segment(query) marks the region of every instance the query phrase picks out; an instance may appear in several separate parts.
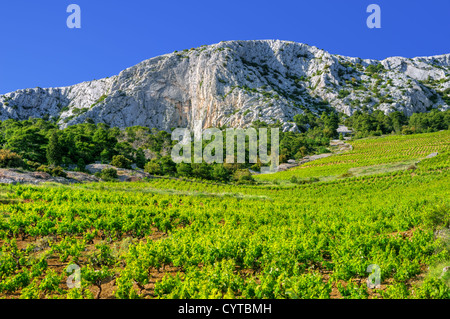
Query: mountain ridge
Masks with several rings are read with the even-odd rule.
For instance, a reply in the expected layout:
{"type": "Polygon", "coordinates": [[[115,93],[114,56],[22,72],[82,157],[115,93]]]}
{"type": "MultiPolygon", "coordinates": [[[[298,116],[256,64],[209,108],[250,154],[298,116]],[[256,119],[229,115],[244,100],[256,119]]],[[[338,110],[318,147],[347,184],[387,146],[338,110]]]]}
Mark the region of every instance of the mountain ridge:
{"type": "Polygon", "coordinates": [[[61,127],[85,122],[100,123],[121,127],[140,125],[169,131],[173,127],[194,127],[199,122],[203,128],[226,125],[233,127],[246,127],[256,120],[272,123],[278,120],[282,123],[283,130],[297,130],[292,118],[307,109],[319,114],[330,107],[350,115],[357,110],[381,110],[387,113],[398,110],[410,115],[414,112],[425,112],[434,108],[449,109],[450,67],[450,54],[410,58],[398,57],[389,57],[383,60],[364,59],[333,54],[316,47],[290,41],[272,40],[227,41],[162,55],[145,60],[122,71],[117,75],[99,80],[87,81],[66,87],[23,89],[0,96],[0,120],[12,119],[23,120],[32,117],[55,119],[61,127]]]}

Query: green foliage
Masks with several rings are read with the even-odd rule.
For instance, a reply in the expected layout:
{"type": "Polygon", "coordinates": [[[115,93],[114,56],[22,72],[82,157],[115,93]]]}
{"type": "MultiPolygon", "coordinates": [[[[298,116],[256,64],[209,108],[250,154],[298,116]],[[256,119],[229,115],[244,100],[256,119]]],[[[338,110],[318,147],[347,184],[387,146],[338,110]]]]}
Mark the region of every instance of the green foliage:
{"type": "Polygon", "coordinates": [[[146,163],[144,168],[145,172],[146,172],[153,175],[162,175],[162,169],[160,164],[158,160],[156,159],[152,159],[152,160],[146,163]]]}
{"type": "Polygon", "coordinates": [[[95,107],[96,105],[104,101],[107,97],[107,95],[102,95],[95,103],[91,105],[91,108],[95,107]]]}
{"type": "Polygon", "coordinates": [[[199,164],[192,164],[192,173],[195,177],[203,179],[210,179],[211,177],[211,166],[207,164],[204,162],[203,162],[199,164]]]}
{"type": "MultiPolygon", "coordinates": [[[[448,158],[448,131],[417,135],[393,136],[352,141],[354,151],[304,164],[297,169],[298,175],[289,176],[292,183],[276,185],[230,184],[202,181],[156,178],[143,183],[109,184],[95,183],[70,186],[30,185],[2,186],[8,197],[16,200],[15,205],[0,203],[3,212],[0,216],[0,298],[23,298],[238,298],[242,299],[315,298],[449,298],[448,275],[442,274],[448,255],[441,240],[435,240],[435,227],[442,229],[448,227],[448,158]],[[414,172],[405,171],[325,181],[309,178],[321,172],[338,172],[348,168],[396,161],[436,151],[441,155],[422,161],[414,172]],[[72,263],[81,264],[81,288],[68,289],[65,284],[68,275],[65,270],[72,263]],[[381,288],[370,291],[366,285],[368,265],[377,264],[381,270],[381,288]],[[427,277],[425,268],[440,262],[436,276],[427,277]],[[414,283],[419,278],[425,278],[422,282],[414,283]]],[[[228,163],[225,168],[239,175],[246,167],[228,163]]],[[[208,165],[211,175],[220,164],[208,165]]],[[[283,180],[279,172],[274,177],[283,180]]]]}
{"type": "Polygon", "coordinates": [[[118,168],[131,169],[131,167],[132,161],[126,158],[125,156],[121,155],[118,155],[114,156],[111,162],[111,165],[116,167],[118,168]]]}
{"type": "Polygon", "coordinates": [[[37,168],[36,167],[36,171],[44,172],[49,174],[54,177],[67,177],[67,173],[63,170],[63,168],[59,166],[53,167],[54,166],[50,167],[45,165],[42,165],[37,168]]]}
{"type": "Polygon", "coordinates": [[[377,110],[371,114],[359,111],[357,111],[351,116],[344,121],[345,125],[352,128],[354,132],[354,136],[358,138],[374,135],[388,134],[394,131],[399,134],[409,134],[431,132],[435,132],[439,130],[447,130],[450,124],[450,110],[444,111],[433,110],[429,113],[414,113],[408,119],[402,112],[394,111],[385,116],[384,112],[377,110]]]}
{"type": "Polygon", "coordinates": [[[48,145],[47,146],[46,154],[47,162],[50,165],[59,165],[61,162],[63,154],[61,145],[60,145],[57,131],[54,131],[50,136],[48,145]]]}
{"type": "Polygon", "coordinates": [[[62,167],[58,166],[52,168],[50,174],[55,177],[67,177],[67,173],[64,171],[62,167]]]}
{"type": "Polygon", "coordinates": [[[375,65],[372,64],[370,65],[366,68],[366,73],[371,74],[379,73],[385,71],[385,70],[382,64],[380,63],[379,63],[375,65]]]}
{"type": "Polygon", "coordinates": [[[181,162],[183,163],[176,164],[177,175],[181,176],[182,177],[188,177],[192,176],[192,168],[190,164],[181,162]]]}
{"type": "Polygon", "coordinates": [[[250,184],[254,183],[254,180],[250,172],[246,169],[240,169],[235,172],[232,177],[237,183],[238,184],[250,184]]]}
{"type": "Polygon", "coordinates": [[[450,299],[450,287],[441,280],[437,278],[428,278],[416,289],[415,294],[416,298],[425,299],[450,299]]]}
{"type": "Polygon", "coordinates": [[[341,89],[343,90],[340,90],[338,94],[338,98],[341,98],[342,99],[348,96],[349,94],[350,96],[350,92],[347,90],[341,89]]]}
{"type": "Polygon", "coordinates": [[[148,173],[154,175],[172,175],[176,173],[177,169],[176,165],[172,160],[170,156],[164,156],[159,159],[153,159],[146,164],[144,170],[148,173]]]}
{"type": "Polygon", "coordinates": [[[117,170],[113,168],[105,168],[104,170],[103,168],[98,177],[105,181],[113,181],[117,180],[118,177],[117,170]]]}
{"type": "Polygon", "coordinates": [[[7,149],[0,149],[0,168],[10,168],[23,167],[24,163],[21,156],[7,149]]]}
{"type": "Polygon", "coordinates": [[[48,141],[42,131],[50,128],[54,128],[54,124],[46,123],[42,120],[33,120],[18,122],[11,120],[2,122],[3,136],[3,147],[12,151],[20,155],[22,158],[41,163],[46,162],[46,146],[48,141]]]}
{"type": "Polygon", "coordinates": [[[83,166],[98,161],[109,163],[115,155],[121,155],[143,168],[146,162],[144,150],[148,150],[157,154],[171,150],[171,135],[163,131],[152,130],[142,127],[132,127],[121,130],[117,128],[110,128],[106,125],[101,123],[96,125],[88,123],[73,125],[61,130],[54,123],[40,119],[31,119],[26,121],[7,120],[0,123],[0,142],[4,148],[16,153],[21,156],[24,160],[47,165],[60,165],[65,166],[83,162],[83,166]]]}
{"type": "Polygon", "coordinates": [[[212,169],[211,172],[211,179],[219,181],[225,182],[229,181],[230,177],[230,172],[221,164],[215,164],[212,169]]]}
{"type": "Polygon", "coordinates": [[[450,205],[441,205],[443,206],[439,206],[435,207],[431,210],[426,213],[426,220],[428,225],[434,229],[439,228],[437,227],[449,228],[450,226],[450,215],[449,213],[450,209],[450,205]]]}
{"type": "Polygon", "coordinates": [[[145,166],[147,160],[144,152],[140,147],[136,152],[135,155],[135,162],[137,167],[143,169],[145,166]]]}

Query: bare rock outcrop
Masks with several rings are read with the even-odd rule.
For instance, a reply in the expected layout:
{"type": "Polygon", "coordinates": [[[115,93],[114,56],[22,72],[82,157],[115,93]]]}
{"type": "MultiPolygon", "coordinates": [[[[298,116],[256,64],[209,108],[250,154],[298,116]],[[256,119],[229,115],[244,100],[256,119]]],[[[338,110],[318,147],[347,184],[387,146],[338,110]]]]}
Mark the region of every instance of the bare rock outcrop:
{"type": "Polygon", "coordinates": [[[199,123],[204,128],[226,125],[230,127],[246,127],[256,120],[272,123],[278,120],[282,123],[284,130],[297,130],[292,118],[307,109],[318,112],[328,106],[349,114],[362,109],[378,109],[387,113],[397,110],[410,114],[414,112],[424,112],[434,108],[449,109],[450,67],[450,54],[430,57],[407,58],[393,57],[380,61],[334,55],[318,48],[295,42],[274,40],[253,41],[228,41],[159,56],[142,62],[121,72],[116,76],[60,88],[37,88],[20,90],[0,96],[0,120],[13,119],[24,120],[30,117],[55,118],[61,127],[84,122],[105,123],[112,126],[125,127],[138,125],[170,131],[173,127],[188,127],[192,129],[199,123]]]}

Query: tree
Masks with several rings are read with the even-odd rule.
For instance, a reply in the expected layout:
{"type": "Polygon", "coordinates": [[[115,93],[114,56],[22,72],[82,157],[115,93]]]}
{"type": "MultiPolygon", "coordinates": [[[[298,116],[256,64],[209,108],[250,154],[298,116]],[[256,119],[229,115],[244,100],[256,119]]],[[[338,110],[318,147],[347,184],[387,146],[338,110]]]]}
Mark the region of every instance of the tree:
{"type": "Polygon", "coordinates": [[[86,169],[86,165],[84,160],[82,159],[84,158],[79,158],[79,160],[77,162],[77,171],[79,171],[84,172],[86,169]]]}
{"type": "Polygon", "coordinates": [[[135,162],[138,168],[144,168],[146,163],[146,157],[144,152],[141,148],[137,150],[135,154],[135,162]]]}
{"type": "Polygon", "coordinates": [[[396,111],[389,114],[390,119],[391,117],[393,127],[394,129],[397,133],[401,131],[404,124],[405,126],[407,119],[404,113],[402,112],[396,111]]]}
{"type": "Polygon", "coordinates": [[[112,159],[112,151],[108,149],[105,148],[100,154],[100,158],[102,162],[102,163],[106,163],[111,161],[112,159]]]}
{"type": "Polygon", "coordinates": [[[59,139],[57,131],[54,131],[51,135],[49,141],[46,152],[47,161],[49,165],[53,165],[55,166],[60,164],[62,159],[62,155],[63,155],[61,146],[59,142],[59,139]]]}
{"type": "Polygon", "coordinates": [[[158,161],[157,159],[153,159],[145,164],[144,171],[150,174],[155,175],[162,175],[162,171],[161,166],[158,161]]]}
{"type": "Polygon", "coordinates": [[[159,161],[163,175],[173,175],[176,171],[176,165],[172,160],[170,156],[163,156],[159,161]]]}
{"type": "Polygon", "coordinates": [[[199,164],[193,164],[192,167],[192,172],[195,177],[203,179],[211,179],[210,168],[210,166],[204,162],[203,162],[199,164]]]}
{"type": "Polygon", "coordinates": [[[26,122],[22,124],[20,128],[12,130],[9,137],[7,137],[4,147],[20,155],[24,158],[35,162],[42,163],[46,162],[46,146],[48,142],[47,138],[42,134],[39,128],[35,127],[31,124],[26,122]]]}
{"type": "Polygon", "coordinates": [[[225,182],[229,180],[230,178],[230,172],[221,164],[215,164],[211,172],[211,175],[212,179],[221,181],[225,182]]]}
{"type": "Polygon", "coordinates": [[[182,162],[176,165],[177,174],[180,176],[185,177],[190,177],[192,174],[192,168],[190,164],[182,162]]]}

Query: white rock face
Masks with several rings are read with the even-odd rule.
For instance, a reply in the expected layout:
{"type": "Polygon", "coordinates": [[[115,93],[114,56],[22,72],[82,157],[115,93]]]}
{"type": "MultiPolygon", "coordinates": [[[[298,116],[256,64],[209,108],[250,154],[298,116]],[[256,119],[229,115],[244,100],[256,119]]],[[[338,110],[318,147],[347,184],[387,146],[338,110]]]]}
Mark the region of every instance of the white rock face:
{"type": "Polygon", "coordinates": [[[359,109],[378,109],[388,112],[395,110],[403,111],[409,115],[414,112],[424,112],[433,108],[445,109],[450,108],[441,92],[450,87],[450,54],[431,57],[406,58],[394,57],[379,61],[339,56],[304,44],[275,40],[231,41],[159,56],[142,62],[110,78],[81,83],[70,87],[44,89],[40,88],[21,90],[0,96],[0,120],[12,119],[23,120],[30,117],[55,118],[61,127],[86,122],[105,123],[111,126],[125,127],[139,125],[168,131],[175,127],[192,127],[199,122],[203,128],[225,125],[231,127],[246,127],[256,120],[272,123],[280,120],[284,130],[296,130],[293,117],[307,109],[319,113],[328,105],[348,115],[359,109]],[[374,75],[366,71],[367,66],[380,64],[386,69],[374,75]]]}

